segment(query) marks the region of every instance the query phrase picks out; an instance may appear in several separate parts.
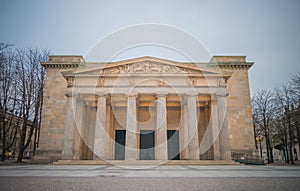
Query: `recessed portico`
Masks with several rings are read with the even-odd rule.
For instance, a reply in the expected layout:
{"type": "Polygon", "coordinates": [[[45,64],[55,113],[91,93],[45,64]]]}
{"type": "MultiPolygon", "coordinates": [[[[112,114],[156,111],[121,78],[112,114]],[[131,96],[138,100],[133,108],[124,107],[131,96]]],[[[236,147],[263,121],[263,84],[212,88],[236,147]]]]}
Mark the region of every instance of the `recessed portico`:
{"type": "Polygon", "coordinates": [[[145,58],[137,62],[109,65],[102,68],[85,69],[63,72],[64,77],[68,80],[68,99],[73,100],[68,102],[67,113],[76,112],[76,120],[71,116],[66,119],[66,132],[78,132],[82,135],[94,133],[92,142],[88,136],[73,136],[74,140],[70,140],[72,136],[70,133],[65,133],[65,140],[62,158],[67,159],[96,159],[109,160],[123,158],[127,160],[136,160],[149,158],[157,160],[180,159],[198,160],[205,159],[229,159],[229,144],[223,146],[221,151],[219,144],[219,139],[229,139],[227,134],[219,135],[221,128],[229,128],[223,122],[221,110],[218,106],[226,96],[226,80],[230,77],[230,73],[221,73],[216,70],[180,65],[151,58],[145,58]],[[125,145],[115,145],[116,137],[120,136],[116,132],[121,130],[125,131],[125,145]],[[96,116],[94,121],[82,114],[89,109],[89,115],[96,116]],[[153,135],[153,143],[149,142],[150,147],[144,142],[153,135]],[[83,150],[93,152],[92,156],[83,150]],[[212,116],[210,112],[218,112],[212,116]],[[80,156],[74,153],[82,152],[80,156]],[[200,144],[205,145],[201,150],[200,144]]]}

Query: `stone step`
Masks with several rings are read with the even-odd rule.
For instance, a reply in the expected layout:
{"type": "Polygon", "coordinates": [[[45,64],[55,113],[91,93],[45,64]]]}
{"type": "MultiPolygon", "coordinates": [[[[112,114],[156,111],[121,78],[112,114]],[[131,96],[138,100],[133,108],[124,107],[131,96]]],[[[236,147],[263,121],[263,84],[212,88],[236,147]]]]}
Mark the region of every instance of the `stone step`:
{"type": "Polygon", "coordinates": [[[107,161],[101,160],[60,160],[51,164],[58,165],[239,165],[240,163],[232,161],[220,160],[171,160],[167,161],[157,160],[132,160],[128,161],[124,160],[105,160],[107,161]]]}

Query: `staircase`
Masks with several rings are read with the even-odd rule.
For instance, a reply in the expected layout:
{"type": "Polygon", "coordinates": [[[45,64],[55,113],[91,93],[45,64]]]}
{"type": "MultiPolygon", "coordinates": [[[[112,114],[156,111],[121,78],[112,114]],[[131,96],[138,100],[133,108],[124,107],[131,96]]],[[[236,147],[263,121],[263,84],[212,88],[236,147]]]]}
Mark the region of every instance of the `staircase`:
{"type": "Polygon", "coordinates": [[[105,160],[107,161],[101,160],[58,160],[57,162],[53,162],[52,164],[57,165],[206,165],[204,166],[211,165],[239,165],[240,163],[238,162],[222,160],[171,160],[167,161],[159,160],[129,160],[131,161],[123,160],[105,160]]]}

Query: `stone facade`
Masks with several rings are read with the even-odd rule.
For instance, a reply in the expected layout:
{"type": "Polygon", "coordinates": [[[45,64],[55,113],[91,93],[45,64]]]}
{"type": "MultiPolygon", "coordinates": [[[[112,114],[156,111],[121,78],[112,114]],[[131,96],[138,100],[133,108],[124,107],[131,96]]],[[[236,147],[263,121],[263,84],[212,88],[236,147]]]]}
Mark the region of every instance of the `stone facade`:
{"type": "Polygon", "coordinates": [[[248,77],[248,69],[254,64],[246,61],[245,56],[214,56],[208,63],[190,63],[178,62],[150,57],[144,57],[128,60],[106,63],[88,63],[80,56],[50,56],[49,61],[41,64],[47,69],[47,76],[44,97],[40,141],[36,159],[51,161],[62,159],[91,160],[113,160],[117,159],[134,160],[167,160],[171,159],[202,160],[229,160],[232,152],[255,152],[248,77]]]}

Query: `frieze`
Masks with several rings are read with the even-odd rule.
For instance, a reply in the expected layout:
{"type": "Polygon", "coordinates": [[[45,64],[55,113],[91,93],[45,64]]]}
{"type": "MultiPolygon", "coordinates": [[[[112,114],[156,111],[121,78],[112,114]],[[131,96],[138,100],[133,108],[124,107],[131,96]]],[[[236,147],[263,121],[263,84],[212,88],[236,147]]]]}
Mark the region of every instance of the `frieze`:
{"type": "Polygon", "coordinates": [[[105,80],[103,77],[100,77],[98,78],[97,87],[101,87],[104,86],[105,80]]]}
{"type": "Polygon", "coordinates": [[[218,86],[221,87],[226,87],[226,82],[224,78],[219,78],[218,81],[218,86]]]}
{"type": "Polygon", "coordinates": [[[157,85],[163,87],[161,86],[166,86],[167,84],[161,79],[157,81],[157,85]]]}
{"type": "Polygon", "coordinates": [[[190,77],[189,76],[188,81],[189,85],[193,86],[197,86],[198,84],[197,83],[197,79],[190,77]]]}
{"type": "Polygon", "coordinates": [[[129,65],[118,66],[116,67],[104,69],[99,73],[104,74],[123,74],[127,73],[132,74],[139,74],[137,73],[146,74],[165,73],[192,73],[193,71],[194,70],[184,68],[180,68],[180,67],[162,64],[159,64],[147,62],[140,62],[136,63],[129,65]]]}
{"type": "Polygon", "coordinates": [[[135,82],[133,78],[130,78],[129,83],[132,87],[133,86],[135,85],[135,82]]]}
{"type": "Polygon", "coordinates": [[[67,80],[67,87],[73,87],[74,85],[74,77],[69,77],[67,80]]]}

